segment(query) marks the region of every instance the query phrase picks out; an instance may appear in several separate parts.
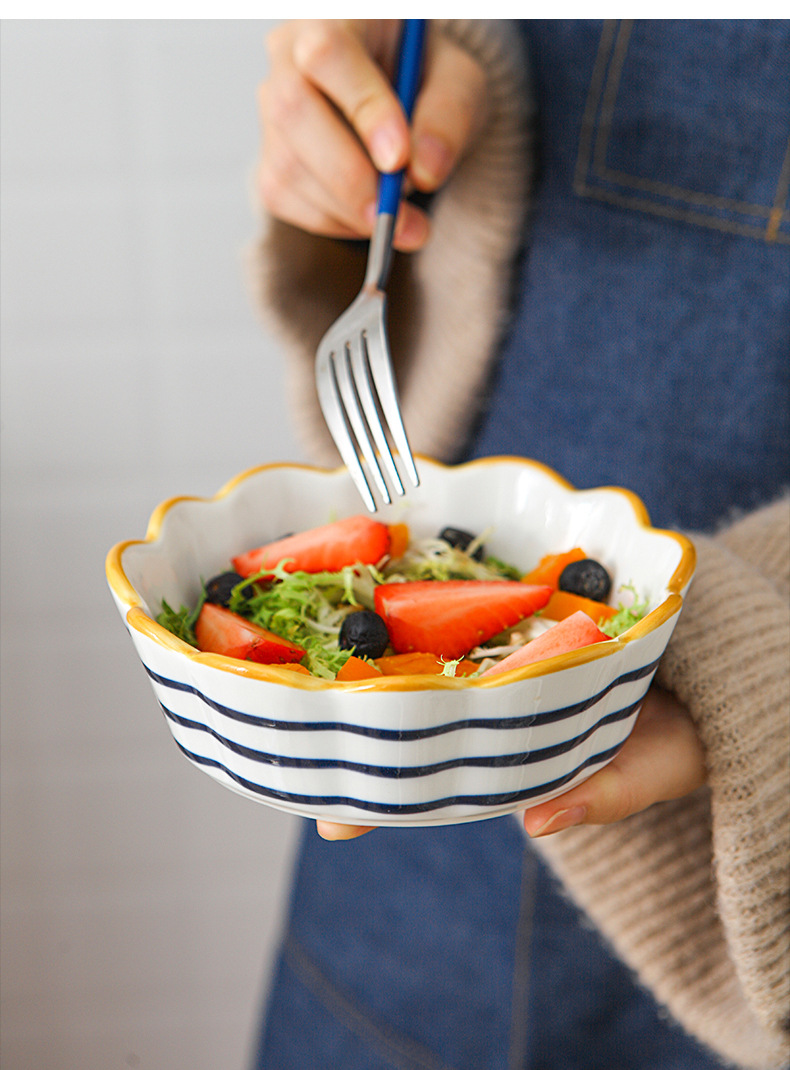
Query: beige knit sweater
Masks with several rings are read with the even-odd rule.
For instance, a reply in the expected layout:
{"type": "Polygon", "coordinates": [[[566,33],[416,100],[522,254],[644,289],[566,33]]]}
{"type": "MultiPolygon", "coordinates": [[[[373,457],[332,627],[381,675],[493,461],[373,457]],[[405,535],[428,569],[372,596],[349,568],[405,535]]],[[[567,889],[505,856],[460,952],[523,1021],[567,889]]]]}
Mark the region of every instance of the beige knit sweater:
{"type": "MultiPolygon", "coordinates": [[[[733,1065],[760,1070],[779,1070],[790,1062],[790,498],[731,523],[714,537],[695,536],[699,567],[676,632],[659,670],[659,681],[679,696],[693,716],[708,755],[709,785],[687,798],[655,806],[613,826],[576,828],[535,841],[568,890],[643,982],[682,1025],[733,1065]]],[[[491,109],[487,128],[434,203],[432,241],[419,255],[395,258],[389,293],[391,335],[406,424],[415,450],[449,461],[469,428],[507,312],[512,266],[524,228],[531,145],[524,62],[502,20],[434,23],[433,32],[447,32],[479,58],[488,72],[491,109]]],[[[264,220],[264,234],[253,266],[260,302],[287,351],[291,409],[308,453],[318,462],[337,463],[316,402],[313,367],[318,338],[357,293],[364,270],[365,247],[312,237],[273,220],[264,220]]]]}

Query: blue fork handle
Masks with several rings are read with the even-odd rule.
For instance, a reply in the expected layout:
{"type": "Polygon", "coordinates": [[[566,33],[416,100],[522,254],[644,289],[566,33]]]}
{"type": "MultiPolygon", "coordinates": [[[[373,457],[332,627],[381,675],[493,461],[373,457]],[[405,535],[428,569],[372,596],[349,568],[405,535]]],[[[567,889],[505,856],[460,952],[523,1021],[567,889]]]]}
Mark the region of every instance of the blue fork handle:
{"type": "MultiPolygon", "coordinates": [[[[426,19],[405,19],[402,33],[394,88],[408,118],[410,120],[420,80],[426,19]]],[[[396,215],[399,206],[404,170],[381,175],[379,185],[378,214],[396,215]]]]}

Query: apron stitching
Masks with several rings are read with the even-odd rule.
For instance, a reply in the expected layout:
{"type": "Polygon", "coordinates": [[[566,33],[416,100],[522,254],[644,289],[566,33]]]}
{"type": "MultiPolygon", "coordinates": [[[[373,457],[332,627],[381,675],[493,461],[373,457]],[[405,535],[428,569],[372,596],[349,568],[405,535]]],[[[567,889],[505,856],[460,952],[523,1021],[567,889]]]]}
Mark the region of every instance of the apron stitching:
{"type": "Polygon", "coordinates": [[[606,169],[606,156],[612,123],[612,119],[626,55],[633,26],[633,20],[622,20],[619,31],[612,47],[611,61],[602,96],[599,122],[593,155],[592,170],[596,173],[606,169]]]}
{"type": "Polygon", "coordinates": [[[530,1018],[528,1002],[530,986],[531,949],[535,899],[536,875],[536,861],[531,851],[525,847],[523,858],[519,912],[515,936],[515,949],[512,992],[510,1037],[507,1070],[523,1070],[526,1064],[530,1018]]]}
{"type": "Polygon", "coordinates": [[[790,234],[778,231],[773,237],[769,236],[765,228],[757,226],[752,226],[725,219],[718,219],[696,211],[644,200],[636,196],[626,196],[612,191],[588,187],[583,191],[586,197],[649,214],[671,219],[680,220],[727,233],[783,244],[790,243],[790,234]]]}
{"type": "Polygon", "coordinates": [[[766,240],[772,242],[777,240],[779,226],[786,213],[783,208],[790,186],[790,139],[780,174],[773,206],[766,231],[766,240]]]}
{"type": "Polygon", "coordinates": [[[783,207],[790,182],[790,147],[783,165],[773,206],[763,205],[707,193],[609,168],[605,163],[613,113],[634,20],[613,20],[605,20],[581,126],[573,186],[577,194],[622,206],[750,237],[761,237],[770,242],[785,242],[788,238],[779,232],[780,225],[790,213],[783,207]],[[749,215],[766,216],[766,229],[733,220],[720,220],[693,209],[642,201],[639,197],[590,185],[589,176],[637,191],[671,197],[690,206],[698,205],[749,215]]]}
{"type": "Polygon", "coordinates": [[[414,1040],[389,1027],[376,1024],[357,1002],[339,989],[325,974],[293,936],[289,935],[284,942],[283,957],[295,975],[323,1005],[353,1032],[363,1037],[376,1048],[389,1063],[401,1070],[456,1070],[414,1040]]]}
{"type": "Polygon", "coordinates": [[[616,24],[616,20],[605,20],[591,80],[582,120],[575,172],[574,187],[577,193],[582,194],[586,192],[586,177],[589,169],[598,107],[601,95],[601,91],[610,54],[612,49],[616,24]]]}

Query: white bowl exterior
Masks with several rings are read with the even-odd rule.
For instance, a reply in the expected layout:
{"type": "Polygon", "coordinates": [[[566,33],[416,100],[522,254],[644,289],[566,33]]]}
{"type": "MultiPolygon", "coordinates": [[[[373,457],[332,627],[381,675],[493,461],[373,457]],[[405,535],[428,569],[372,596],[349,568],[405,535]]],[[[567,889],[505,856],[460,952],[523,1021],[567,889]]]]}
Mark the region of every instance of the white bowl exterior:
{"type": "MultiPolygon", "coordinates": [[[[129,630],[176,742],[191,762],[220,782],[246,796],[304,816],[366,824],[428,824],[477,819],[527,807],[567,790],[612,759],[627,737],[677,619],[676,612],[644,637],[612,645],[612,653],[560,671],[489,686],[417,690],[346,689],[333,686],[315,689],[266,681],[222,670],[163,645],[133,627],[129,630]]],[[[407,521],[415,535],[434,534],[446,524],[478,531],[492,526],[490,551],[526,569],[546,553],[578,544],[613,570],[615,585],[632,582],[657,607],[667,596],[667,585],[683,554],[677,540],[641,525],[628,496],[614,490],[571,491],[539,467],[513,460],[450,468],[421,463],[422,484],[405,505],[391,507],[381,518],[407,521]]],[[[168,510],[156,540],[127,547],[122,567],[153,617],[163,597],[173,605],[195,603],[201,581],[227,567],[232,554],[278,536],[361,510],[347,475],[285,466],[265,469],[243,480],[229,494],[210,501],[180,501],[168,510]]],[[[120,613],[129,608],[116,596],[120,613]]]]}
{"type": "Polygon", "coordinates": [[[188,660],[132,629],[132,635],[175,739],[190,761],[220,781],[248,796],[308,816],[377,824],[416,824],[488,816],[529,806],[566,790],[611,759],[628,734],[676,617],[671,618],[657,631],[602,659],[548,676],[518,681],[489,690],[378,692],[307,691],[235,675],[188,660]],[[184,678],[185,662],[194,668],[184,678]]]}

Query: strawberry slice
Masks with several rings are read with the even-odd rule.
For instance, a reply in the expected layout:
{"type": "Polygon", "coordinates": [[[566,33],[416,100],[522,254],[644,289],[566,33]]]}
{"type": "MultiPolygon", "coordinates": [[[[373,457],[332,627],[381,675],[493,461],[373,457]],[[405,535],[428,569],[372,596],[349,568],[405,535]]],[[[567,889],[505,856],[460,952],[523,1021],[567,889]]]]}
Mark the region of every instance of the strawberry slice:
{"type": "Polygon", "coordinates": [[[222,606],[206,602],[202,607],[195,626],[195,633],[198,647],[201,651],[221,654],[231,657],[268,664],[298,663],[305,654],[304,649],[261,627],[222,606]]]}
{"type": "Polygon", "coordinates": [[[520,581],[428,581],[384,584],[376,588],[374,595],[376,612],[385,620],[393,648],[397,653],[428,652],[449,660],[460,658],[476,646],[517,623],[546,605],[552,593],[552,587],[528,585],[520,581]]]}
{"type": "Polygon", "coordinates": [[[233,566],[240,575],[245,578],[275,565],[284,559],[291,559],[283,566],[287,572],[302,571],[313,573],[325,571],[334,572],[353,564],[375,564],[389,551],[391,535],[388,526],[363,515],[354,516],[286,537],[243,553],[233,559],[233,566]]]}
{"type": "Polygon", "coordinates": [[[481,677],[498,674],[603,641],[610,641],[608,636],[600,630],[593,620],[584,612],[580,610],[553,626],[482,673],[481,677]]]}

